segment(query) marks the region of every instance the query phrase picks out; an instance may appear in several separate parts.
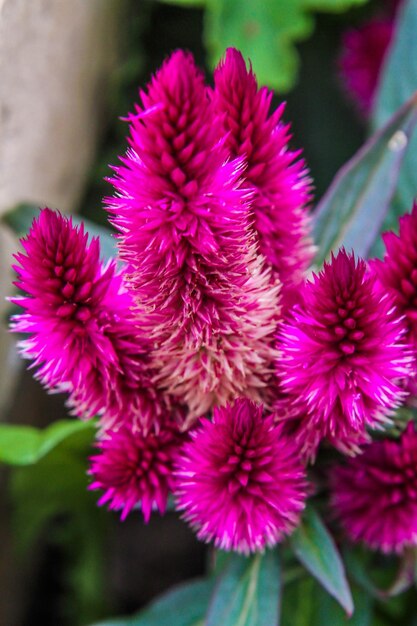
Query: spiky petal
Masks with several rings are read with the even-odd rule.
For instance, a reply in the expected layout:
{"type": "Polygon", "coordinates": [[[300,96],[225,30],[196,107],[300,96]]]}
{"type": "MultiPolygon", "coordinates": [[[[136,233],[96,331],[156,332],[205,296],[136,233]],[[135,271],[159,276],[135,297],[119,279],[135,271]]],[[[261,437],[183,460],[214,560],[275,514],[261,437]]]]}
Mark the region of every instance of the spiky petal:
{"type": "Polygon", "coordinates": [[[410,369],[411,357],[403,343],[405,329],[394,308],[392,300],[377,284],[375,277],[367,275],[365,262],[342,250],[303,288],[303,303],[293,311],[292,319],[283,325],[278,342],[282,355],[278,363],[278,373],[281,377],[283,391],[293,397],[305,411],[300,423],[299,438],[308,454],[313,457],[321,438],[325,438],[342,451],[352,453],[367,439],[366,428],[383,427],[388,417],[404,397],[403,385],[410,369]]]}
{"type": "Polygon", "coordinates": [[[38,368],[37,377],[49,390],[69,392],[69,402],[78,416],[89,417],[101,412],[106,423],[126,420],[142,422],[151,421],[161,410],[150,380],[148,343],[140,333],[131,313],[132,301],[123,284],[121,275],[117,274],[115,261],[104,265],[100,260],[99,240],[95,238],[89,242],[83,226],[75,227],[72,220],[45,208],[34,221],[27,237],[22,240],[24,251],[15,255],[18,263],[14,268],[20,279],[15,283],[26,295],[12,300],[24,309],[24,313],[13,316],[14,332],[29,334],[28,338],[20,342],[22,355],[34,361],[33,366],[38,368]]]}
{"type": "Polygon", "coordinates": [[[117,430],[106,430],[103,437],[95,444],[100,453],[90,458],[91,464],[89,473],[94,479],[88,489],[94,490],[98,489],[104,491],[98,503],[99,505],[108,504],[108,509],[121,511],[121,520],[125,519],[132,509],[140,505],[145,522],[149,521],[153,509],[158,509],[161,514],[165,512],[169,493],[174,489],[173,462],[178,449],[184,438],[173,425],[166,424],[159,432],[151,431],[145,434],[136,430],[134,431],[126,425],[117,430]]]}
{"type": "Polygon", "coordinates": [[[387,553],[401,553],[407,546],[417,546],[417,435],[414,425],[410,422],[398,441],[386,439],[373,442],[365,447],[362,454],[348,461],[344,466],[333,467],[331,477],[333,506],[348,536],[354,541],[362,541],[370,548],[387,553]]]}
{"type": "Polygon", "coordinates": [[[241,53],[230,47],[214,72],[215,88],[213,94],[213,101],[230,156],[243,158],[246,166],[245,173],[245,183],[255,191],[252,202],[255,229],[259,238],[260,250],[282,282],[284,289],[300,281],[311,262],[314,250],[310,236],[310,221],[305,206],[310,198],[310,183],[304,161],[299,158],[300,152],[290,150],[288,144],[290,139],[289,126],[282,121],[283,103],[270,116],[269,111],[273,93],[264,87],[258,89],[256,78],[252,70],[247,68],[241,53]]]}
{"type": "Polygon", "coordinates": [[[417,201],[413,207],[412,212],[401,217],[399,221],[399,235],[389,231],[383,235],[386,251],[383,261],[375,259],[370,262],[371,269],[376,275],[383,289],[387,290],[392,295],[399,313],[405,317],[410,341],[417,353],[417,201]]]}
{"type": "Polygon", "coordinates": [[[112,181],[119,195],[108,200],[114,223],[120,232],[121,255],[131,268],[130,284],[139,309],[147,315],[142,324],[154,342],[155,368],[159,371],[158,382],[163,389],[188,402],[191,418],[202,414],[214,404],[223,403],[240,394],[259,400],[269,380],[274,353],[272,339],[279,314],[277,285],[271,284],[269,272],[264,269],[249,228],[248,191],[240,188],[241,162],[225,163],[228,154],[219,138],[219,126],[201,73],[196,67],[191,55],[178,51],[167,60],[141,95],[142,104],[130,118],[130,148],[112,181]]]}
{"type": "Polygon", "coordinates": [[[198,537],[206,541],[213,541],[218,548],[246,553],[263,550],[265,546],[273,546],[294,529],[304,506],[306,491],[305,471],[300,462],[292,441],[283,437],[280,428],[275,427],[271,417],[263,417],[263,408],[245,399],[239,399],[232,405],[215,409],[213,421],[204,418],[191,434],[191,440],[184,445],[178,462],[176,495],[178,507],[184,511],[184,517],[197,532],[198,537]]]}

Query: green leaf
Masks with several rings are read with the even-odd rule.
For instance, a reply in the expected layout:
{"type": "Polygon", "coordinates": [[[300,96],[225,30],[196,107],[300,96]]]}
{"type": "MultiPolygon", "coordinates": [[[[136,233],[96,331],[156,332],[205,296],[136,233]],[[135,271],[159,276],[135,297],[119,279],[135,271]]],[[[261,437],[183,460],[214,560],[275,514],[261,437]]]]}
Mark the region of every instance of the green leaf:
{"type": "Polygon", "coordinates": [[[347,621],[345,613],[338,603],[310,576],[285,586],[283,597],[282,616],[282,626],[372,626],[373,600],[363,589],[357,587],[352,588],[355,610],[351,618],[347,621]]]}
{"type": "Polygon", "coordinates": [[[382,598],[381,591],[372,581],[370,577],[371,573],[371,563],[372,555],[369,551],[357,550],[356,551],[349,545],[343,552],[345,564],[351,578],[370,596],[380,599],[382,598]]]}
{"type": "Polygon", "coordinates": [[[18,555],[22,558],[27,555],[42,536],[47,536],[49,542],[59,544],[66,563],[65,575],[66,591],[61,598],[70,623],[76,626],[95,620],[106,614],[106,599],[104,593],[104,542],[109,515],[96,505],[97,495],[88,491],[87,457],[91,449],[93,431],[92,424],[84,425],[84,429],[73,430],[71,435],[65,424],[57,423],[59,427],[49,430],[50,439],[45,438],[44,455],[33,465],[14,468],[11,474],[10,489],[13,506],[13,532],[18,555]]]}
{"type": "Polygon", "coordinates": [[[230,553],[225,551],[219,550],[214,550],[208,552],[208,569],[213,575],[215,577],[219,576],[224,569],[227,565],[229,561],[230,557],[230,553]]]}
{"type": "Polygon", "coordinates": [[[204,626],[204,616],[206,609],[214,584],[211,579],[200,579],[189,583],[185,583],[177,586],[157,599],[147,608],[135,616],[126,618],[118,618],[93,625],[96,626],[204,626]]]}
{"type": "Polygon", "coordinates": [[[91,440],[94,431],[95,425],[94,421],[85,422],[73,419],[75,420],[64,420],[58,421],[52,424],[44,430],[37,429],[29,426],[19,425],[0,424],[0,462],[6,463],[12,465],[30,465],[36,463],[58,445],[66,439],[77,433],[87,431],[91,440]]]}
{"type": "Polygon", "coordinates": [[[319,266],[329,255],[331,251],[342,246],[349,250],[353,248],[359,256],[366,257],[379,233],[397,184],[400,168],[411,136],[417,120],[417,91],[412,98],[389,120],[386,126],[372,137],[368,141],[350,161],[341,168],[327,192],[317,206],[314,216],[314,236],[319,248],[316,258],[316,262],[319,266]]]}
{"type": "Polygon", "coordinates": [[[305,576],[304,578],[288,585],[284,587],[282,606],[282,622],[281,626],[312,626],[312,619],[314,608],[315,594],[318,590],[314,580],[310,577],[305,576]]]}
{"type": "Polygon", "coordinates": [[[308,625],[312,624],[319,626],[326,624],[333,626],[363,626],[371,626],[372,622],[373,602],[369,595],[360,588],[356,588],[353,595],[354,599],[355,607],[354,613],[348,622],[343,611],[330,595],[326,593],[321,588],[316,588],[314,596],[315,602],[313,622],[307,622],[308,625]]]}
{"type": "MultiPolygon", "coordinates": [[[[14,208],[3,215],[1,221],[11,229],[19,238],[25,236],[30,229],[33,219],[38,216],[40,210],[37,206],[23,203],[18,205],[14,208]]],[[[110,230],[91,221],[83,218],[77,215],[71,215],[72,220],[75,225],[84,224],[85,231],[92,237],[99,237],[102,259],[107,260],[117,257],[116,239],[110,230]]]]}
{"type": "Polygon", "coordinates": [[[29,426],[12,425],[4,424],[0,424],[0,461],[4,463],[15,465],[25,465],[30,464],[36,461],[38,451],[40,446],[41,438],[40,432],[36,429],[29,426]]]}
{"type": "Polygon", "coordinates": [[[88,479],[86,472],[86,458],[91,445],[93,430],[76,431],[58,444],[36,463],[29,466],[22,466],[15,469],[11,477],[11,490],[13,499],[15,503],[15,525],[20,548],[22,552],[28,550],[45,523],[53,515],[65,513],[72,514],[95,503],[95,496],[87,491],[88,479]],[[31,523],[26,524],[29,516],[31,523]]]}
{"type": "Polygon", "coordinates": [[[268,550],[264,555],[258,554],[251,557],[245,557],[235,554],[231,555],[228,563],[223,570],[213,594],[206,618],[205,626],[270,626],[279,624],[281,579],[279,558],[277,551],[268,550]]]}
{"type": "Polygon", "coordinates": [[[260,84],[265,84],[279,91],[286,91],[294,85],[298,66],[298,56],[294,44],[311,35],[314,27],[313,11],[339,12],[356,5],[363,4],[368,0],[244,0],[206,0],[205,42],[209,52],[212,65],[217,63],[226,48],[232,46],[241,50],[245,57],[250,59],[260,84]]]}
{"type": "Polygon", "coordinates": [[[344,550],[344,558],[347,569],[352,579],[365,590],[367,594],[379,600],[387,601],[386,600],[402,594],[412,586],[415,580],[417,565],[417,552],[415,548],[408,549],[397,559],[393,561],[384,563],[382,567],[379,561],[376,566],[372,566],[372,554],[361,549],[354,549],[350,546],[344,550]],[[375,574],[382,575],[386,579],[374,582],[375,574]]]}
{"type": "MultiPolygon", "coordinates": [[[[405,0],[399,8],[395,35],[382,71],[372,121],[373,128],[379,128],[391,117],[396,110],[408,100],[417,89],[417,0],[405,0]]],[[[417,195],[417,132],[411,139],[407,154],[401,169],[395,206],[394,217],[410,210],[414,199],[417,195]]]]}
{"type": "Polygon", "coordinates": [[[346,578],[345,569],[341,557],[331,536],[317,513],[312,507],[308,507],[305,513],[301,524],[289,540],[297,557],[306,568],[339,603],[349,616],[353,613],[353,603],[350,589],[346,578]]]}

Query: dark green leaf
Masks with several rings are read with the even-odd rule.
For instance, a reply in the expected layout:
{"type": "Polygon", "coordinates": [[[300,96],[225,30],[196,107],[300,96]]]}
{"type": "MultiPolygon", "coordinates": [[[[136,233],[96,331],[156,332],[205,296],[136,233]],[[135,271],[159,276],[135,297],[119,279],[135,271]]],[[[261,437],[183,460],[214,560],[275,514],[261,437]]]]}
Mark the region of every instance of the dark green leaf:
{"type": "MultiPolygon", "coordinates": [[[[377,96],[372,122],[373,128],[380,128],[393,114],[402,105],[408,100],[417,89],[417,0],[405,0],[399,8],[394,40],[384,64],[377,96]]],[[[413,199],[417,196],[417,132],[411,138],[409,148],[402,167],[400,174],[395,207],[397,216],[411,209],[413,199]]]]}
{"type": "Polygon", "coordinates": [[[95,626],[203,626],[204,622],[204,616],[213,587],[213,581],[210,579],[201,579],[179,585],[156,600],[147,608],[135,616],[124,618],[118,618],[93,625],[95,626]]]}
{"type": "Polygon", "coordinates": [[[371,596],[379,599],[382,597],[381,592],[371,580],[371,569],[370,562],[373,554],[369,552],[359,554],[354,551],[351,546],[348,546],[343,553],[346,566],[350,576],[355,582],[371,596]]]}
{"type": "Polygon", "coordinates": [[[304,578],[285,586],[283,591],[282,608],[282,622],[281,626],[312,626],[312,620],[314,609],[315,594],[317,590],[315,582],[311,577],[306,575],[304,578]]]}
{"type": "Polygon", "coordinates": [[[381,228],[395,190],[402,161],[406,152],[407,146],[417,120],[417,92],[389,121],[385,127],[371,138],[349,162],[341,168],[329,189],[317,207],[314,219],[314,229],[315,241],[320,247],[315,261],[319,265],[328,257],[331,251],[342,246],[349,250],[354,249],[359,256],[366,257],[381,228]]]}
{"type": "Polygon", "coordinates": [[[381,567],[381,562],[376,568],[372,564],[372,554],[362,550],[354,550],[350,547],[344,551],[346,566],[352,578],[371,596],[379,600],[385,600],[400,595],[411,587],[414,581],[417,564],[417,553],[414,548],[408,549],[397,559],[381,567]],[[386,580],[379,580],[374,582],[375,574],[379,574],[379,578],[383,575],[386,580]]]}
{"type": "Polygon", "coordinates": [[[132,626],[171,626],[175,624],[179,626],[196,626],[203,623],[204,614],[213,588],[213,581],[203,579],[189,583],[185,583],[168,592],[161,598],[155,602],[146,610],[132,620],[132,626]]]}
{"type": "Polygon", "coordinates": [[[193,8],[198,7],[202,7],[206,4],[206,0],[159,0],[167,4],[172,4],[187,7],[191,7],[193,8]]]}
{"type": "Polygon", "coordinates": [[[77,452],[68,450],[65,441],[34,465],[27,467],[19,467],[12,473],[11,484],[12,494],[16,509],[16,516],[15,520],[17,535],[22,552],[27,551],[48,519],[54,515],[65,513],[71,514],[94,502],[94,496],[86,491],[88,483],[86,472],[86,457],[88,453],[88,446],[85,441],[77,452]],[[27,524],[28,515],[32,523],[27,524]]]}
{"type": "MultiPolygon", "coordinates": [[[[1,219],[19,238],[25,236],[30,229],[33,219],[39,215],[39,207],[28,204],[21,204],[4,214],[1,219]]],[[[100,241],[101,254],[104,260],[108,260],[116,257],[117,253],[116,240],[110,230],[91,221],[83,218],[77,215],[72,215],[72,220],[75,225],[84,224],[85,229],[91,237],[99,237],[100,241]]]]}
{"type": "Polygon", "coordinates": [[[215,550],[208,555],[210,559],[209,564],[209,570],[212,571],[214,576],[217,577],[224,569],[227,565],[229,561],[230,557],[230,553],[220,550],[215,550]]]}
{"type": "Polygon", "coordinates": [[[112,619],[108,621],[97,623],[91,626],[132,626],[132,620],[129,618],[119,618],[121,619],[115,618],[117,619],[112,619]]]}
{"type": "Polygon", "coordinates": [[[372,621],[373,605],[373,600],[364,590],[357,587],[352,587],[355,609],[351,618],[347,621],[346,614],[337,602],[310,576],[301,579],[284,587],[282,614],[282,626],[370,626],[374,626],[372,621]]]}
{"type": "Polygon", "coordinates": [[[77,433],[87,431],[91,441],[95,426],[94,421],[85,422],[75,419],[73,420],[64,420],[58,421],[52,424],[44,430],[37,429],[29,426],[18,425],[0,424],[0,462],[6,463],[12,465],[30,465],[37,462],[46,455],[61,442],[77,433]]]}
{"type": "Polygon", "coordinates": [[[306,511],[301,524],[291,538],[291,544],[297,557],[306,568],[340,604],[349,616],[353,613],[353,603],[342,560],[334,542],[330,534],[317,513],[312,507],[308,507],[306,511]]]}
{"type": "Polygon", "coordinates": [[[286,91],[294,85],[298,66],[298,56],[294,44],[311,35],[314,28],[313,11],[339,12],[355,5],[363,4],[368,0],[279,0],[244,0],[206,0],[205,40],[211,57],[211,61],[214,66],[227,47],[232,46],[241,50],[245,57],[250,59],[260,84],[264,84],[280,91],[286,91]]]}
{"type": "Polygon", "coordinates": [[[67,604],[65,608],[74,626],[91,621],[105,615],[106,607],[104,592],[104,557],[103,544],[108,514],[96,506],[97,495],[88,491],[87,460],[94,430],[91,423],[83,428],[71,432],[58,422],[50,432],[51,437],[44,449],[44,455],[30,466],[16,468],[12,471],[10,484],[13,507],[13,528],[17,551],[21,558],[27,554],[47,529],[48,541],[58,543],[66,557],[66,593],[63,599],[67,604]]]}
{"type": "Polygon", "coordinates": [[[224,567],[212,597],[204,626],[274,626],[279,624],[280,594],[280,565],[277,551],[268,550],[264,555],[258,554],[251,557],[244,557],[233,553],[229,558],[228,564],[224,567]]]}
{"type": "Polygon", "coordinates": [[[354,599],[355,609],[351,618],[347,622],[346,617],[343,611],[333,598],[322,589],[316,588],[314,596],[315,604],[313,613],[315,618],[307,625],[322,626],[326,624],[333,626],[371,626],[372,622],[373,604],[372,598],[362,589],[356,588],[353,595],[354,599]]]}

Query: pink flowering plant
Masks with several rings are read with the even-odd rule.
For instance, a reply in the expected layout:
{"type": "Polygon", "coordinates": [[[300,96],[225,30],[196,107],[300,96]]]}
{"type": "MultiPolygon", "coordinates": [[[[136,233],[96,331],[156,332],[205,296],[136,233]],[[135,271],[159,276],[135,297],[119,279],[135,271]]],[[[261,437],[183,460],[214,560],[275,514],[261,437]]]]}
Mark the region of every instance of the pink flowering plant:
{"type": "MultiPolygon", "coordinates": [[[[399,219],[399,232],[386,232],[382,257],[375,258],[374,248],[401,181],[400,168],[417,119],[416,83],[402,98],[401,106],[338,175],[314,211],[314,186],[300,150],[293,149],[283,104],[273,109],[271,91],[259,85],[250,64],[237,49],[228,49],[215,70],[211,87],[189,53],[179,50],[170,55],[139,94],[139,101],[126,119],[129,127],[128,148],[108,177],[114,191],[103,201],[118,242],[118,259],[104,260],[99,240],[72,219],[45,207],[35,218],[16,255],[17,295],[11,300],[22,309],[12,319],[12,330],[20,335],[20,350],[47,391],[65,393],[76,424],[94,423],[95,447],[89,456],[89,487],[101,506],[146,523],[174,508],[214,553],[207,577],[181,587],[136,617],[116,624],[164,624],[172,611],[175,625],[272,626],[280,622],[280,598],[283,593],[283,623],[291,624],[294,581],[308,580],[306,570],[341,606],[329,605],[323,621],[301,622],[337,626],[351,616],[358,625],[377,603],[414,585],[417,560],[417,205],[409,198],[408,212],[399,219]],[[375,553],[381,568],[393,573],[393,580],[382,588],[369,578],[364,565],[375,553]]],[[[395,89],[396,72],[390,71],[384,79],[395,89]]]]}

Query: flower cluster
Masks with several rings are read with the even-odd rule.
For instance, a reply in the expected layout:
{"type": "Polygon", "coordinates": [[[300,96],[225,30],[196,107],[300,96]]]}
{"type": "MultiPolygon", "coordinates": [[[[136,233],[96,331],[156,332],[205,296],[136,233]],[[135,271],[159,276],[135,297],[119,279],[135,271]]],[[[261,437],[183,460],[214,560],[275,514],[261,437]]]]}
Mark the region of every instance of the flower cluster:
{"type": "Polygon", "coordinates": [[[401,440],[370,444],[370,430],[384,428],[412,388],[412,374],[416,356],[417,278],[417,208],[401,222],[399,235],[386,235],[387,258],[368,264],[342,249],[316,274],[307,275],[314,253],[308,208],[312,186],[300,152],[289,149],[290,131],[283,119],[284,105],[270,112],[272,93],[257,86],[256,77],[239,52],[230,48],[214,72],[214,87],[207,86],[191,55],[178,50],[168,58],[143,91],[133,113],[129,115],[129,147],[110,179],[116,193],[105,202],[119,241],[120,261],[101,262],[99,242],[67,218],[46,208],[36,218],[16,257],[17,285],[23,294],[12,300],[24,310],[13,318],[13,331],[28,335],[19,344],[23,356],[32,360],[38,378],[48,390],[66,392],[71,410],[82,419],[98,416],[97,450],[90,462],[91,489],[103,491],[99,503],[120,512],[123,520],[133,509],[140,509],[147,523],[153,510],[166,511],[169,496],[200,538],[223,549],[249,553],[277,544],[298,525],[307,495],[306,463],[315,459],[321,443],[334,445],[342,453],[363,455],[334,471],[335,505],[350,536],[386,550],[398,550],[416,540],[415,515],[416,474],[410,469],[415,456],[416,434],[410,427],[401,440]],[[377,516],[400,495],[408,530],[401,533],[393,520],[379,536],[377,516]],[[381,496],[368,534],[361,519],[371,489],[381,496]],[[355,508],[352,483],[339,487],[350,474],[364,491],[355,508]],[[379,457],[390,457],[390,464],[378,470],[379,457]],[[381,485],[389,484],[391,492],[383,496],[381,485]],[[369,479],[361,484],[363,472],[369,472],[369,479]]]}

